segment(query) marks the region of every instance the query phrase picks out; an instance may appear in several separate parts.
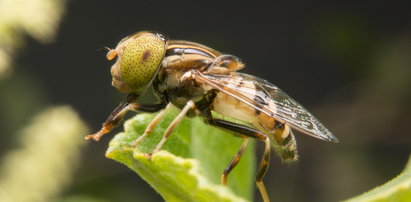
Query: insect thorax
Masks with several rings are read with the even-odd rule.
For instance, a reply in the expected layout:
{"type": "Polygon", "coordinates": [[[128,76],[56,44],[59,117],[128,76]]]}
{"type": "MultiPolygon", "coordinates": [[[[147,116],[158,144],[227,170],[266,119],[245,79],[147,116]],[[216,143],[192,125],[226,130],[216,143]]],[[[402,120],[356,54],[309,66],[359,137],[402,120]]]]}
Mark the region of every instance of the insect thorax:
{"type": "Polygon", "coordinates": [[[192,69],[196,69],[203,72],[215,59],[220,53],[208,47],[196,43],[184,41],[169,41],[166,54],[161,64],[161,67],[156,78],[153,83],[153,86],[156,93],[160,98],[165,99],[174,105],[179,108],[183,108],[190,99],[196,103],[196,108],[200,110],[207,108],[210,104],[214,96],[213,91],[197,84],[195,81],[188,79],[187,80],[181,79],[185,73],[192,69]]]}
{"type": "Polygon", "coordinates": [[[208,107],[214,98],[214,91],[210,89],[206,89],[201,86],[197,85],[193,80],[186,80],[182,81],[180,79],[185,72],[177,70],[173,70],[162,68],[153,83],[153,87],[155,92],[157,96],[170,102],[177,107],[181,109],[185,106],[188,101],[191,100],[195,102],[197,109],[201,111],[203,109],[208,108],[208,107]]]}

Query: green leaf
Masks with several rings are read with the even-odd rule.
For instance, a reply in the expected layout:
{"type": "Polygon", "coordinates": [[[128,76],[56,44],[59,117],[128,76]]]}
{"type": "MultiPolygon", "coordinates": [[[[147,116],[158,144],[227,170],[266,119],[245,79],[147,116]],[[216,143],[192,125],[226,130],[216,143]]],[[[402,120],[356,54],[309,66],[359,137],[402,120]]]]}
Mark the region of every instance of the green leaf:
{"type": "Polygon", "coordinates": [[[374,189],[361,195],[348,200],[345,202],[360,202],[364,201],[381,202],[385,201],[394,202],[407,202],[411,201],[411,155],[408,161],[408,163],[402,173],[390,181],[381,186],[374,189]]]}
{"type": "Polygon", "coordinates": [[[125,132],[116,135],[110,143],[106,156],[127,166],[138,174],[146,181],[167,201],[240,201],[251,200],[254,192],[254,179],[255,165],[254,140],[250,142],[240,162],[230,174],[228,178],[228,186],[221,185],[220,178],[222,172],[241,146],[242,140],[214,127],[206,125],[201,118],[184,118],[176,128],[159,152],[154,154],[149,161],[145,155],[153,150],[160,140],[164,131],[178,113],[175,108],[165,115],[149,136],[144,139],[135,149],[130,146],[144,131],[156,114],[140,114],[125,122],[125,132]]]}

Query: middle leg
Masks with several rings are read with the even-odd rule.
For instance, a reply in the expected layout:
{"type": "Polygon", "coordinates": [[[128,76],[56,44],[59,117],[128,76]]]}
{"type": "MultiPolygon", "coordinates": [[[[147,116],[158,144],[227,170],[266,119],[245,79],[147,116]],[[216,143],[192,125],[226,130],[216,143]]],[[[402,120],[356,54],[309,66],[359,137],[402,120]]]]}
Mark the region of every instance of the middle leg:
{"type": "Polygon", "coordinates": [[[135,147],[144,139],[144,138],[150,134],[152,130],[159,122],[164,116],[171,107],[172,105],[170,102],[166,107],[166,108],[159,112],[155,117],[150,123],[147,127],[142,135],[130,146],[135,147]]]}
{"type": "Polygon", "coordinates": [[[174,129],[182,119],[187,113],[190,109],[194,109],[195,107],[195,105],[193,101],[191,100],[190,99],[181,111],[168,127],[163,135],[163,137],[160,142],[159,142],[155,148],[151,153],[151,154],[148,154],[149,158],[154,153],[158,152],[161,148],[162,146],[171,134],[174,129]]]}

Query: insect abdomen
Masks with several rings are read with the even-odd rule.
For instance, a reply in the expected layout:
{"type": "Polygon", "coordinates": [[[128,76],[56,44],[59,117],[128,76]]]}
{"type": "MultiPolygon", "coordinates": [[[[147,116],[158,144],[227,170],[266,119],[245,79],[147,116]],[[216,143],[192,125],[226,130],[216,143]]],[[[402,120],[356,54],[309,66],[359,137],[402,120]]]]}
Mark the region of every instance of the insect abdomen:
{"type": "Polygon", "coordinates": [[[270,138],[273,146],[284,162],[292,162],[297,160],[298,158],[298,152],[297,147],[296,140],[294,136],[290,127],[277,121],[276,120],[274,127],[274,129],[272,133],[270,133],[270,138]]]}
{"type": "Polygon", "coordinates": [[[252,124],[257,121],[257,117],[256,117],[254,112],[255,112],[254,108],[253,108],[242,102],[224,93],[220,92],[219,92],[214,99],[211,106],[212,106],[212,110],[216,112],[225,116],[240,120],[252,124]]]}
{"type": "Polygon", "coordinates": [[[218,92],[212,103],[212,110],[216,112],[225,116],[233,118],[252,124],[254,127],[268,135],[276,151],[284,162],[292,162],[297,160],[298,158],[296,142],[295,138],[290,128],[290,127],[275,120],[274,118],[263,113],[256,114],[256,110],[248,105],[224,93],[218,92]]]}

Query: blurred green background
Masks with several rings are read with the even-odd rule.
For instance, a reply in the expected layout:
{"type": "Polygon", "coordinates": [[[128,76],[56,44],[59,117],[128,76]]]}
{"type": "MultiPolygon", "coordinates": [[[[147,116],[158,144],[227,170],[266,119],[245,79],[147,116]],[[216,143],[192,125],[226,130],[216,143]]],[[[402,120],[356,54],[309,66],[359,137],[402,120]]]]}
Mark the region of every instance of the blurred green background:
{"type": "MultiPolygon", "coordinates": [[[[115,47],[120,39],[134,32],[144,30],[156,30],[174,39],[180,39],[198,42],[241,58],[246,64],[244,72],[264,78],[277,85],[317,116],[340,140],[339,144],[327,143],[296,132],[300,155],[299,163],[291,165],[282,164],[278,158],[273,158],[265,181],[271,199],[279,201],[335,201],[350,198],[385,182],[397,175],[404,166],[411,149],[411,106],[411,2],[406,0],[400,1],[270,1],[209,1],[205,2],[183,1],[116,1],[1,0],[0,5],[0,165],[0,194],[6,192],[4,185],[13,170],[30,175],[39,175],[34,168],[43,161],[29,159],[56,159],[60,166],[58,170],[50,171],[36,182],[40,184],[46,179],[52,179],[44,189],[51,189],[49,196],[39,201],[162,201],[161,197],[137,175],[124,166],[104,157],[110,134],[99,143],[85,142],[82,137],[91,131],[97,131],[110,112],[126,95],[117,92],[111,85],[110,67],[113,62],[105,60],[106,51],[97,51],[104,46],[115,47]],[[74,130],[72,137],[67,139],[49,135],[52,141],[30,139],[42,130],[26,126],[44,125],[44,130],[54,130],[56,126],[44,123],[53,120],[56,114],[69,118],[60,121],[74,130]],[[44,149],[61,145],[61,150],[42,151],[27,148],[31,145],[44,149]],[[81,124],[71,126],[69,122],[77,122],[80,118],[87,124],[89,131],[81,124]],[[12,155],[19,151],[25,151],[24,158],[13,159],[12,155]],[[47,111],[50,107],[68,105],[72,108],[65,107],[47,111]],[[15,165],[26,168],[22,172],[15,165]]],[[[262,145],[258,145],[258,152],[262,151],[262,145]]],[[[151,96],[142,100],[151,101],[151,96]]],[[[256,190],[256,199],[260,199],[256,190]]]]}

